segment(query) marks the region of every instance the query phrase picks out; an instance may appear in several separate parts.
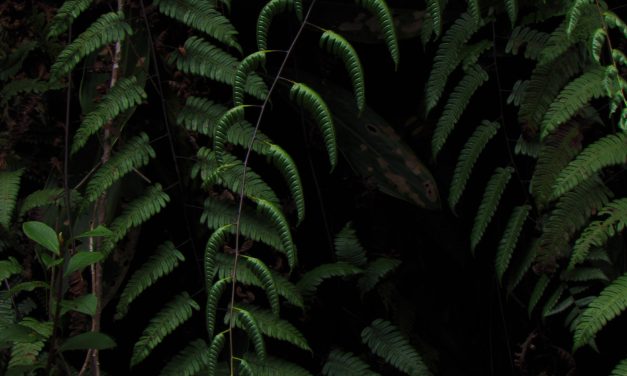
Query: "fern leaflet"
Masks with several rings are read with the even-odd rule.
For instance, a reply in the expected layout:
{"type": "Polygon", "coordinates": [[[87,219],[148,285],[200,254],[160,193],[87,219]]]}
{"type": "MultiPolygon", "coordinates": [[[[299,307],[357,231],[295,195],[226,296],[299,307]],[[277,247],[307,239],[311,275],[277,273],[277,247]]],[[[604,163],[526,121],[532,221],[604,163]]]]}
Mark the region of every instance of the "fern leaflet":
{"type": "Polygon", "coordinates": [[[623,359],[615,366],[610,375],[611,376],[627,376],[627,359],[623,359]]]}
{"type": "Polygon", "coordinates": [[[432,21],[434,32],[437,39],[442,31],[442,6],[439,0],[427,0],[427,10],[432,21]]]}
{"type": "Polygon", "coordinates": [[[363,272],[363,270],[353,265],[343,262],[337,262],[330,264],[322,264],[304,274],[297,284],[297,286],[304,295],[310,295],[314,294],[318,287],[324,280],[335,277],[346,277],[361,273],[363,272]]]}
{"type": "Polygon", "coordinates": [[[312,376],[311,373],[294,363],[286,361],[282,359],[269,356],[263,361],[250,354],[246,354],[245,357],[248,365],[254,376],[274,376],[278,375],[285,376],[312,376]]]}
{"type": "Polygon", "coordinates": [[[299,21],[303,19],[302,10],[302,0],[271,0],[263,7],[257,19],[256,30],[256,35],[257,47],[259,51],[267,50],[267,39],[270,26],[274,17],[279,14],[292,9],[296,14],[299,21]]]}
{"type": "Polygon", "coordinates": [[[256,258],[248,256],[244,256],[243,259],[248,265],[253,272],[262,283],[263,290],[264,290],[268,297],[273,314],[278,316],[280,311],[278,290],[271,270],[260,260],[256,258]]]}
{"type": "Polygon", "coordinates": [[[578,22],[581,15],[582,9],[584,6],[590,4],[591,0],[574,0],[570,7],[570,8],[567,14],[567,18],[568,23],[567,24],[566,31],[570,36],[575,28],[578,22]]]}
{"type": "Polygon", "coordinates": [[[528,307],[528,314],[530,317],[535,307],[538,303],[542,297],[551,280],[548,275],[542,274],[538,280],[532,291],[529,302],[528,307]]]}
{"type": "Polygon", "coordinates": [[[514,25],[516,22],[518,11],[518,0],[505,0],[505,5],[507,13],[512,25],[514,25]]]}
{"type": "Polygon", "coordinates": [[[198,374],[208,366],[208,347],[204,340],[198,339],[191,342],[182,350],[169,361],[159,374],[162,376],[193,376],[198,374]]]}
{"type": "Polygon", "coordinates": [[[391,12],[384,0],[356,0],[357,3],[376,16],[382,31],[385,42],[395,65],[395,69],[398,68],[400,58],[399,53],[398,41],[391,12]]]}
{"type": "Polygon", "coordinates": [[[219,356],[223,349],[226,340],[224,332],[218,334],[213,338],[210,346],[208,352],[208,365],[206,371],[208,375],[215,375],[219,356]]]}
{"type": "Polygon", "coordinates": [[[504,233],[499,243],[495,260],[495,268],[498,281],[500,282],[508,266],[522,230],[525,222],[531,209],[531,205],[523,205],[514,208],[508,222],[504,233]]]}
{"type": "Polygon", "coordinates": [[[211,288],[216,269],[217,259],[217,254],[219,253],[219,249],[224,245],[232,224],[228,224],[218,228],[212,233],[207,242],[204,255],[204,272],[207,291],[211,288]]]}
{"type": "Polygon", "coordinates": [[[245,85],[249,74],[253,72],[261,65],[261,66],[265,65],[266,55],[269,51],[258,51],[249,55],[240,62],[237,68],[233,84],[233,102],[236,107],[244,104],[245,85]]]}
{"type": "Polygon", "coordinates": [[[278,232],[278,235],[288,260],[288,264],[292,270],[297,265],[297,251],[291,235],[290,227],[284,215],[278,207],[273,203],[263,199],[254,197],[253,200],[257,205],[257,211],[271,223],[273,224],[278,232]]]}
{"type": "Polygon", "coordinates": [[[213,337],[213,333],[215,328],[217,306],[222,295],[226,289],[226,288],[230,286],[232,281],[230,277],[229,277],[218,280],[208,291],[208,297],[206,305],[206,327],[208,334],[209,338],[213,337]]]}
{"type": "Polygon", "coordinates": [[[12,171],[4,171],[0,172],[0,224],[6,229],[8,229],[12,221],[11,221],[16,204],[20,183],[21,176],[25,170],[22,169],[12,171]]]}
{"type": "Polygon", "coordinates": [[[335,252],[338,261],[346,262],[354,265],[358,267],[364,267],[367,262],[366,253],[358,238],[352,225],[352,223],[348,222],[337,235],[334,240],[335,252]]]}
{"type": "Polygon", "coordinates": [[[216,153],[217,160],[221,165],[223,161],[222,157],[225,151],[225,147],[228,129],[235,123],[244,119],[245,113],[245,109],[251,106],[245,105],[239,105],[232,108],[227,111],[220,117],[214,130],[213,141],[213,147],[216,153]]]}
{"type": "Polygon", "coordinates": [[[322,374],[325,376],[378,376],[378,374],[372,371],[367,363],[366,363],[354,354],[350,352],[344,352],[334,348],[329,354],[327,360],[322,369],[322,374]]]}
{"type": "Polygon", "coordinates": [[[48,27],[47,39],[49,39],[57,37],[66,31],[71,23],[84,11],[91,6],[93,0],[66,0],[57,10],[48,27]]]}
{"type": "Polygon", "coordinates": [[[358,281],[358,286],[362,295],[363,295],[372,290],[383,278],[400,266],[401,262],[400,260],[383,257],[381,257],[369,263],[363,272],[363,274],[358,281]]]}

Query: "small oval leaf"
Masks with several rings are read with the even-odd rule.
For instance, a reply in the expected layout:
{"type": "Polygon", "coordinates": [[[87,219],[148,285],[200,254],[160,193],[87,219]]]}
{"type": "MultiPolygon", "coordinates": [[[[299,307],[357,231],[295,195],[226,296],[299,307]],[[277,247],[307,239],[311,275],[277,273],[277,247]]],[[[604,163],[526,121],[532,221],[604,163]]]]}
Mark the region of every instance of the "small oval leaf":
{"type": "Polygon", "coordinates": [[[30,221],[24,223],[22,227],[24,234],[29,238],[50,251],[56,255],[60,255],[60,246],[59,241],[57,235],[53,229],[46,224],[38,221],[30,221]]]}
{"type": "Polygon", "coordinates": [[[116,344],[112,338],[102,333],[96,332],[87,332],[67,339],[60,348],[60,351],[80,350],[91,349],[96,349],[100,350],[112,348],[116,346],[116,344]]]}
{"type": "Polygon", "coordinates": [[[104,258],[103,254],[99,252],[79,252],[71,257],[66,268],[64,273],[64,277],[68,276],[75,271],[81,270],[85,267],[98,262],[104,258]]]}
{"type": "Polygon", "coordinates": [[[108,237],[113,235],[113,232],[104,226],[100,225],[95,228],[91,230],[85,232],[81,234],[76,236],[76,238],[97,237],[108,237]]]}

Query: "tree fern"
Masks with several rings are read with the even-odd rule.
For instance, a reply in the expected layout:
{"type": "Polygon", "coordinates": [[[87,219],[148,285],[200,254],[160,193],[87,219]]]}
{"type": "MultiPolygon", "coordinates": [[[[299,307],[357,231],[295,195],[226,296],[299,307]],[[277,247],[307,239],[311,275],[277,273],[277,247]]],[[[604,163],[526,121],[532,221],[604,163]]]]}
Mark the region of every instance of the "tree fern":
{"type": "Polygon", "coordinates": [[[243,256],[243,261],[245,261],[253,272],[262,283],[263,290],[267,295],[273,313],[278,316],[280,311],[279,300],[279,296],[272,272],[262,261],[256,258],[248,256],[243,256]]]}
{"type": "Polygon", "coordinates": [[[485,148],[488,142],[497,132],[500,126],[499,122],[490,122],[484,120],[480,126],[476,129],[466,143],[459,156],[452,179],[448,199],[450,207],[453,211],[465,188],[473,168],[480,154],[485,148]]]}
{"type": "Polygon", "coordinates": [[[196,302],[185,292],[178,295],[150,320],[149,324],[144,330],[141,337],[134,345],[131,360],[132,367],[144,360],[158,344],[162,342],[164,338],[191,317],[193,310],[199,310],[200,308],[196,302]]]}
{"type": "Polygon", "coordinates": [[[459,55],[461,48],[472,36],[479,28],[480,26],[471,15],[464,13],[454,23],[451,27],[445,34],[439,46],[435,56],[432,69],[426,87],[426,105],[427,112],[430,112],[437,104],[441,96],[449,76],[456,68],[460,62],[459,55]]]}
{"type": "Polygon", "coordinates": [[[255,317],[251,313],[244,309],[236,306],[236,316],[234,320],[235,324],[236,325],[245,330],[255,349],[256,355],[263,361],[266,359],[266,349],[261,329],[255,317]]]}
{"type": "Polygon", "coordinates": [[[93,0],[65,0],[61,6],[57,10],[54,16],[48,26],[47,38],[54,38],[65,32],[76,18],[91,5],[93,0]]]}
{"type": "Polygon", "coordinates": [[[574,341],[573,348],[576,350],[594,339],[595,335],[611,320],[622,313],[627,307],[627,275],[623,275],[615,280],[601,292],[599,296],[592,301],[585,310],[576,325],[574,336],[574,341]]]}
{"type": "Polygon", "coordinates": [[[487,184],[485,191],[478,210],[477,214],[473,223],[473,227],[471,233],[471,249],[473,252],[481,239],[495,212],[501,197],[508,182],[509,181],[514,170],[510,167],[502,168],[497,168],[487,184]]]}
{"type": "Polygon", "coordinates": [[[85,117],[81,125],[77,130],[74,136],[71,149],[71,153],[73,154],[83,147],[90,136],[97,132],[101,127],[121,113],[140,104],[147,96],[144,90],[138,83],[135,77],[125,78],[119,80],[109,93],[96,106],[96,108],[85,117]]]}
{"type": "Polygon", "coordinates": [[[375,354],[382,357],[390,364],[396,368],[410,375],[422,376],[431,374],[420,356],[398,329],[388,321],[380,319],[376,319],[367,327],[361,333],[362,340],[371,350],[375,354]]]}
{"type": "Polygon", "coordinates": [[[233,86],[233,98],[234,106],[239,106],[244,104],[244,100],[245,86],[248,76],[260,66],[265,65],[266,55],[269,51],[257,51],[244,58],[238,66],[235,76],[233,86]]]}
{"type": "MultiPolygon", "coordinates": [[[[185,73],[189,73],[202,76],[228,85],[233,85],[239,62],[236,58],[205,40],[199,37],[193,36],[187,39],[183,47],[172,53],[169,59],[170,64],[175,64],[178,69],[185,73]]],[[[267,95],[267,87],[261,78],[255,74],[250,74],[246,81],[245,92],[259,99],[263,100],[267,95]]]]}
{"type": "Polygon", "coordinates": [[[385,42],[396,67],[397,68],[400,60],[398,42],[391,12],[384,0],[355,0],[358,4],[366,9],[376,17],[381,28],[385,42]]]}
{"type": "Polygon", "coordinates": [[[208,287],[207,294],[208,296],[206,304],[205,316],[206,328],[209,338],[212,338],[215,327],[216,320],[217,306],[224,292],[227,288],[231,286],[232,280],[230,277],[226,277],[219,280],[209,288],[208,287]]]}
{"type": "Polygon", "coordinates": [[[352,224],[349,221],[336,236],[334,240],[335,252],[338,261],[350,263],[358,267],[364,267],[367,262],[366,253],[357,236],[352,224]]]}
{"type": "Polygon", "coordinates": [[[515,207],[513,210],[508,221],[505,231],[499,243],[495,260],[495,268],[498,281],[502,281],[502,278],[509,265],[513,253],[526,220],[531,209],[531,205],[523,205],[515,207]]]}
{"type": "Polygon", "coordinates": [[[261,10],[257,19],[256,30],[256,37],[257,47],[259,51],[267,50],[267,39],[270,26],[274,17],[281,13],[292,10],[296,13],[298,20],[302,20],[303,16],[302,11],[302,0],[270,0],[261,10]]]}
{"type": "Polygon", "coordinates": [[[333,169],[337,162],[337,152],[336,137],[331,112],[324,101],[319,94],[307,86],[301,83],[294,83],[291,88],[290,93],[291,98],[298,104],[310,112],[314,119],[321,129],[323,137],[327,150],[332,168],[333,169]]]}
{"type": "Polygon", "coordinates": [[[457,122],[463,113],[471,98],[479,87],[490,78],[480,66],[476,65],[467,70],[466,74],[456,87],[450,96],[434,131],[432,142],[432,153],[434,158],[437,156],[457,122]]]}
{"type": "Polygon", "coordinates": [[[541,299],[551,280],[548,275],[542,274],[539,278],[531,293],[531,294],[528,306],[528,314],[530,317],[534,309],[541,299]]]}
{"type": "Polygon", "coordinates": [[[297,286],[304,296],[310,295],[314,294],[318,287],[324,280],[335,277],[347,277],[362,273],[363,270],[353,265],[343,262],[338,262],[330,264],[322,264],[304,274],[298,282],[297,286]]]}
{"type": "Polygon", "coordinates": [[[363,274],[358,281],[358,286],[362,295],[370,291],[385,277],[401,265],[401,261],[400,260],[383,257],[381,257],[369,263],[363,272],[363,274]]]}
{"type": "Polygon", "coordinates": [[[354,354],[350,352],[345,352],[335,349],[330,352],[326,361],[322,369],[322,374],[325,376],[377,376],[378,374],[372,371],[367,363],[366,363],[354,354]]]}
{"type": "Polygon", "coordinates": [[[86,191],[86,197],[88,201],[93,202],[103,194],[117,181],[132,170],[148,164],[151,158],[155,158],[156,154],[152,147],[150,146],[148,136],[144,133],[141,134],[127,141],[126,143],[119,151],[112,155],[110,159],[95,172],[87,184],[86,191]]]}
{"type": "Polygon", "coordinates": [[[560,93],[548,109],[541,124],[541,137],[543,138],[554,131],[559,125],[567,121],[592,99],[602,97],[606,92],[603,84],[606,72],[605,67],[596,66],[586,71],[579,77],[569,83],[560,93]]]}
{"type": "Polygon", "coordinates": [[[167,363],[160,373],[161,376],[193,376],[201,373],[208,365],[208,347],[204,340],[198,339],[191,342],[167,363]]]}
{"type": "Polygon", "coordinates": [[[360,113],[363,111],[365,104],[365,93],[364,72],[359,58],[353,46],[342,36],[330,30],[327,30],[321,35],[320,42],[321,47],[340,58],[343,62],[351,80],[357,103],[357,107],[360,113]]]}
{"type": "Polygon", "coordinates": [[[147,262],[134,272],[121,294],[117,305],[115,318],[120,319],[126,315],[129,305],[145,290],[156,282],[160,278],[168,274],[185,259],[182,253],[177,250],[172,243],[168,241],[158,247],[155,254],[151,255],[147,262]]]}
{"type": "Polygon", "coordinates": [[[0,224],[6,229],[8,229],[11,223],[14,210],[16,205],[18,193],[20,186],[20,180],[24,170],[22,168],[14,171],[0,171],[0,224]]]}
{"type": "Polygon", "coordinates": [[[124,20],[124,14],[121,12],[111,12],[103,15],[93,23],[71,43],[60,52],[55,62],[52,66],[50,72],[52,78],[59,78],[66,75],[73,70],[76,65],[86,56],[110,43],[124,40],[127,35],[132,35],[132,29],[124,20]]]}

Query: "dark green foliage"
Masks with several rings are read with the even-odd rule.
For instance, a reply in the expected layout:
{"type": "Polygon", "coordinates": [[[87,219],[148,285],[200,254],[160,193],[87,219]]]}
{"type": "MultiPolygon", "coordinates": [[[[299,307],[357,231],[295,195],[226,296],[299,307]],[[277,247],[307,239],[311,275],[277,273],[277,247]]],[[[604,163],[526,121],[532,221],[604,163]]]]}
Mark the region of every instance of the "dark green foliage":
{"type": "Polygon", "coordinates": [[[259,51],[267,50],[267,40],[270,26],[274,17],[281,13],[292,9],[296,14],[297,17],[300,21],[303,17],[302,12],[302,5],[301,0],[270,0],[261,10],[257,18],[256,31],[256,35],[257,47],[259,51]]]}
{"type": "Polygon", "coordinates": [[[516,247],[519,238],[525,222],[532,207],[528,205],[523,205],[514,208],[508,221],[507,226],[499,244],[495,260],[495,268],[498,280],[502,281],[503,276],[509,265],[513,252],[516,247]]]}
{"type": "Polygon", "coordinates": [[[324,280],[335,277],[346,277],[361,273],[363,272],[362,269],[350,264],[343,262],[336,262],[338,263],[320,265],[304,274],[297,284],[297,286],[303,295],[310,295],[314,294],[318,287],[324,280]]]}
{"type": "Polygon", "coordinates": [[[356,0],[357,3],[366,9],[376,17],[381,28],[386,45],[394,62],[396,68],[398,67],[400,56],[397,37],[391,12],[384,0],[356,0]]]}
{"type": "Polygon", "coordinates": [[[0,224],[6,229],[8,229],[12,221],[13,212],[15,208],[20,184],[20,178],[24,171],[22,168],[18,170],[9,172],[5,171],[0,172],[0,224]]]}
{"type": "Polygon", "coordinates": [[[83,12],[91,5],[93,0],[66,0],[59,8],[48,26],[48,31],[47,38],[54,38],[68,30],[70,24],[83,12]]]}
{"type": "Polygon", "coordinates": [[[174,357],[170,360],[160,373],[163,376],[192,376],[198,374],[208,366],[208,347],[204,340],[198,339],[191,342],[174,357]]]}
{"type": "Polygon", "coordinates": [[[345,352],[335,349],[330,352],[322,370],[322,374],[326,376],[374,376],[378,374],[370,370],[369,365],[359,358],[354,354],[350,352],[345,352]]]}
{"type": "Polygon", "coordinates": [[[335,249],[335,253],[338,261],[350,263],[358,267],[364,267],[367,261],[366,252],[361,244],[351,223],[349,221],[336,236],[334,241],[335,249]]]}

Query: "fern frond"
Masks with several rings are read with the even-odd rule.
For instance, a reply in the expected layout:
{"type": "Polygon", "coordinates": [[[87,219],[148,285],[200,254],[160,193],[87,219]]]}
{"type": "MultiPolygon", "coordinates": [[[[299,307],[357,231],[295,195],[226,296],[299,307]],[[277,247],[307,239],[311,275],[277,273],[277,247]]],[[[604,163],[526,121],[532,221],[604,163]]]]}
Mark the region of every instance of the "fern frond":
{"type": "Polygon", "coordinates": [[[596,267],[581,267],[563,271],[560,276],[561,280],[569,282],[573,282],[600,281],[609,281],[607,276],[600,268],[596,267]]]}
{"type": "Polygon", "coordinates": [[[168,241],[158,247],[155,253],[138,269],[132,275],[121,294],[120,299],[116,307],[115,319],[120,319],[126,315],[129,305],[145,290],[156,282],[160,278],[172,272],[177,265],[186,259],[182,253],[175,248],[173,243],[168,241]]]}
{"type": "Polygon", "coordinates": [[[602,28],[598,28],[594,32],[590,38],[590,51],[593,58],[598,64],[601,64],[601,54],[604,46],[608,37],[606,31],[602,28]]]}
{"type": "Polygon", "coordinates": [[[454,23],[444,35],[436,53],[433,64],[426,87],[426,110],[428,114],[437,104],[441,96],[449,76],[456,68],[460,63],[459,54],[462,48],[479,28],[480,26],[470,14],[464,12],[454,23]]]}
{"type": "Polygon", "coordinates": [[[330,264],[323,264],[305,273],[297,283],[297,286],[303,295],[310,295],[314,294],[318,287],[324,280],[335,277],[347,277],[362,273],[363,270],[351,264],[343,262],[338,262],[330,264]]]}
{"type": "Polygon", "coordinates": [[[464,146],[459,156],[452,179],[448,199],[450,208],[454,211],[455,207],[462,195],[467,183],[473,168],[481,153],[485,148],[489,140],[496,135],[500,126],[500,122],[491,122],[484,120],[480,126],[475,130],[464,146]]]}
{"type": "Polygon", "coordinates": [[[483,236],[496,210],[502,195],[506,186],[509,181],[514,170],[510,167],[502,168],[497,168],[487,184],[486,188],[479,207],[477,214],[473,223],[473,227],[471,233],[471,249],[473,253],[476,247],[483,236]]]}
{"type": "Polygon", "coordinates": [[[325,376],[377,376],[379,375],[371,370],[368,364],[351,352],[344,352],[334,348],[329,354],[327,359],[322,369],[322,374],[325,376]]]}
{"type": "Polygon", "coordinates": [[[260,214],[268,219],[275,227],[277,229],[280,240],[288,260],[288,264],[292,270],[297,264],[297,253],[295,245],[292,239],[290,228],[286,218],[279,208],[273,203],[261,198],[253,198],[253,200],[257,205],[257,210],[260,214]]]}
{"type": "Polygon", "coordinates": [[[589,0],[574,0],[571,5],[566,17],[567,23],[566,31],[570,36],[575,28],[578,22],[581,15],[582,9],[584,6],[589,4],[592,2],[589,0]]]}
{"type": "Polygon", "coordinates": [[[10,257],[6,260],[0,260],[0,282],[8,278],[12,275],[22,272],[23,269],[19,262],[13,257],[10,257]]]}
{"type": "Polygon", "coordinates": [[[532,291],[529,302],[528,307],[528,314],[530,318],[535,307],[541,299],[543,295],[551,280],[548,275],[542,274],[538,280],[532,291]]]}
{"type": "Polygon", "coordinates": [[[305,214],[305,205],[303,187],[298,170],[294,161],[288,153],[276,144],[270,144],[268,150],[268,155],[273,164],[280,172],[287,184],[295,204],[297,213],[298,221],[297,225],[303,221],[305,214]]]}
{"type": "Polygon", "coordinates": [[[526,252],[523,257],[520,261],[513,264],[512,271],[508,280],[507,288],[508,294],[511,294],[514,289],[516,288],[532,265],[534,261],[537,254],[537,250],[539,242],[536,238],[531,246],[527,247],[526,252]]]}
{"type": "Polygon", "coordinates": [[[200,308],[196,302],[185,292],[178,295],[150,320],[149,324],[144,330],[141,337],[134,345],[131,360],[131,367],[133,367],[145,359],[158,344],[162,342],[164,338],[191,317],[193,310],[199,310],[200,308]]]}
{"type": "Polygon", "coordinates": [[[75,19],[91,5],[93,0],[66,0],[57,10],[48,27],[47,39],[49,39],[57,37],[66,31],[75,19]]]}
{"type": "Polygon", "coordinates": [[[71,43],[63,49],[52,66],[50,72],[51,77],[55,78],[59,78],[66,75],[73,70],[76,65],[86,56],[110,43],[124,40],[127,35],[133,35],[132,28],[124,20],[124,14],[121,12],[111,12],[103,15],[93,23],[71,43]]]}
{"type": "Polygon", "coordinates": [[[340,35],[330,30],[326,30],[320,37],[320,46],[325,49],[330,53],[337,56],[342,60],[351,80],[359,113],[363,111],[365,104],[365,93],[364,72],[359,57],[350,42],[340,35]]]}
{"type": "Polygon", "coordinates": [[[617,134],[605,136],[587,147],[571,162],[565,167],[557,177],[553,186],[553,197],[558,197],[576,186],[605,167],[613,165],[622,165],[625,161],[627,157],[627,133],[622,132],[617,134]]]}
{"type": "Polygon", "coordinates": [[[367,262],[366,253],[356,234],[351,222],[348,222],[336,236],[334,240],[335,250],[335,254],[338,261],[350,263],[358,267],[364,267],[367,262]]]}
{"type": "Polygon", "coordinates": [[[525,50],[524,57],[533,60],[537,60],[549,37],[549,34],[526,26],[518,26],[512,30],[510,37],[506,46],[505,52],[517,55],[519,50],[522,46],[526,46],[525,50]]]}
{"type": "Polygon", "coordinates": [[[462,63],[462,67],[465,72],[469,68],[476,65],[480,56],[486,51],[495,47],[492,41],[485,39],[475,43],[464,46],[462,50],[459,55],[459,59],[462,63]]]}
{"type": "MultiPolygon", "coordinates": [[[[306,351],[312,351],[307,342],[307,341],[300,331],[287,321],[279,318],[270,311],[248,304],[240,304],[239,306],[252,317],[253,317],[258,326],[260,332],[269,337],[288,342],[306,351]]],[[[235,322],[236,326],[241,327],[242,323],[239,322],[240,319],[237,315],[235,322]]]]}
{"type": "Polygon", "coordinates": [[[436,40],[440,36],[442,29],[442,5],[439,0],[427,0],[426,2],[427,8],[426,8],[432,21],[433,25],[433,31],[435,34],[436,40]]]}
{"type": "Polygon", "coordinates": [[[138,83],[136,78],[134,76],[121,78],[107,95],[97,104],[95,109],[86,116],[77,130],[74,136],[70,153],[74,154],[84,146],[90,136],[97,132],[101,127],[121,113],[140,104],[147,96],[143,88],[138,83]]]}
{"type": "Polygon", "coordinates": [[[291,88],[290,92],[290,96],[298,105],[303,107],[310,112],[316,122],[321,129],[323,137],[332,168],[333,169],[337,162],[337,153],[336,136],[331,113],[327,105],[318,93],[304,84],[300,83],[294,83],[291,88]]]}
{"type": "Polygon", "coordinates": [[[431,374],[421,357],[399,330],[399,329],[388,321],[381,319],[376,319],[367,327],[361,332],[362,342],[367,345],[373,353],[383,358],[390,364],[401,371],[413,376],[422,376],[431,374]]]}
{"type": "Polygon", "coordinates": [[[286,361],[282,359],[269,356],[263,361],[250,354],[246,354],[245,357],[249,365],[254,376],[274,376],[278,375],[285,376],[313,376],[311,373],[294,363],[286,361]]]}
{"type": "Polygon", "coordinates": [[[602,291],[599,296],[592,301],[584,311],[577,322],[574,335],[573,351],[574,351],[591,341],[595,336],[606,324],[624,311],[627,306],[627,275],[623,275],[615,280],[602,291]]]}
{"type": "Polygon", "coordinates": [[[52,90],[60,89],[65,86],[59,82],[52,82],[35,79],[25,78],[27,79],[14,79],[4,84],[0,92],[0,103],[5,104],[9,103],[10,100],[16,96],[22,94],[40,94],[52,90]]]}
{"type": "Polygon", "coordinates": [[[265,340],[264,341],[261,329],[255,317],[251,313],[244,309],[239,307],[236,307],[235,325],[245,330],[249,338],[252,342],[254,346],[256,354],[263,362],[266,358],[265,340]]]}
{"type": "Polygon", "coordinates": [[[159,374],[162,376],[194,376],[200,374],[208,365],[208,347],[204,340],[200,339],[196,339],[190,343],[169,361],[159,374]]]}
{"type": "Polygon", "coordinates": [[[384,278],[401,265],[401,260],[389,258],[381,257],[369,263],[363,272],[363,274],[358,281],[358,286],[362,295],[363,295],[370,291],[384,278]]]}
{"type": "Polygon", "coordinates": [[[548,317],[550,313],[554,310],[559,301],[559,300],[566,289],[566,284],[560,284],[547,299],[542,309],[541,317],[544,318],[548,317]]]}
{"type": "Polygon", "coordinates": [[[237,31],[227,18],[215,9],[215,5],[213,5],[209,2],[198,0],[155,0],[155,5],[157,5],[160,12],[210,36],[215,39],[241,52],[241,47],[236,39],[237,31]]]}
{"type": "Polygon", "coordinates": [[[150,145],[148,137],[143,131],[141,134],[127,141],[125,145],[116,153],[112,155],[110,159],[95,172],[89,181],[86,188],[86,198],[89,202],[93,202],[107,191],[107,189],[126,174],[134,169],[147,165],[150,160],[156,156],[154,149],[150,145]]]}
{"type": "Polygon", "coordinates": [[[270,26],[274,17],[287,11],[295,11],[298,20],[302,20],[302,0],[271,0],[262,8],[257,19],[256,30],[256,37],[257,47],[259,51],[267,50],[267,39],[270,26]]]}
{"type": "Polygon", "coordinates": [[[627,38],[627,24],[615,13],[606,9],[602,14],[603,19],[606,24],[608,28],[614,29],[618,29],[623,35],[623,37],[627,38]]]}
{"type": "MultiPolygon", "coordinates": [[[[199,37],[193,36],[186,40],[184,47],[172,53],[169,59],[169,64],[176,64],[177,69],[185,73],[189,73],[202,76],[232,86],[234,83],[235,77],[239,63],[237,59],[231,55],[207,41],[199,37]]],[[[261,100],[265,99],[267,92],[267,88],[263,80],[257,74],[250,74],[246,81],[245,92],[261,100]]]]}
{"type": "Polygon", "coordinates": [[[226,336],[225,338],[224,332],[222,332],[213,337],[212,341],[209,347],[208,356],[208,365],[206,371],[208,375],[215,375],[219,356],[222,351],[226,341],[226,336]]]}
{"type": "Polygon", "coordinates": [[[35,333],[37,337],[34,341],[24,342],[18,342],[14,343],[11,349],[11,357],[8,366],[9,369],[7,373],[10,374],[12,369],[18,369],[25,366],[31,366],[36,364],[39,355],[43,349],[47,340],[52,334],[52,322],[41,322],[29,317],[25,317],[19,324],[30,329],[35,333]]]}
{"type": "MultiPolygon", "coordinates": [[[[13,51],[7,52],[3,51],[2,55],[2,59],[0,59],[0,81],[3,81],[13,77],[21,70],[24,62],[32,50],[33,52],[40,44],[36,41],[30,41],[25,39],[20,42],[13,51]]],[[[2,91],[4,95],[5,90],[3,87],[2,91]]],[[[3,99],[4,102],[8,101],[7,99],[3,99]]],[[[5,33],[2,38],[6,38],[5,33]]],[[[23,81],[22,79],[17,81],[23,81]]]]}
{"type": "Polygon", "coordinates": [[[6,230],[10,227],[14,210],[16,205],[18,193],[21,184],[20,183],[21,176],[25,170],[20,169],[13,171],[0,171],[0,223],[6,230]]]}
{"type": "Polygon", "coordinates": [[[279,296],[272,272],[262,261],[256,258],[248,256],[243,256],[242,260],[244,260],[262,283],[262,287],[267,295],[273,313],[278,316],[280,311],[279,300],[279,296]]]}
{"type": "Polygon", "coordinates": [[[498,281],[501,282],[504,274],[509,265],[513,253],[526,220],[531,209],[531,205],[524,205],[514,208],[508,222],[504,233],[499,243],[495,260],[495,268],[498,281]]]}
{"type": "MultiPolygon", "coordinates": [[[[18,217],[21,217],[29,211],[33,209],[38,207],[42,207],[59,203],[59,201],[62,197],[63,193],[63,188],[43,188],[45,189],[38,190],[28,195],[22,202],[19,209],[18,217]]],[[[77,191],[71,191],[71,198],[76,198],[77,194],[77,191]]]]}
{"type": "Polygon", "coordinates": [[[574,244],[571,257],[569,264],[568,269],[572,269],[579,263],[584,261],[587,257],[592,247],[597,246],[603,246],[609,238],[613,236],[627,226],[627,199],[623,198],[614,201],[609,204],[600,211],[598,215],[609,215],[606,219],[591,222],[582,232],[580,236],[574,244]]]}
{"type": "Polygon", "coordinates": [[[270,51],[263,51],[257,51],[247,56],[238,65],[235,76],[233,86],[233,98],[234,106],[239,106],[244,104],[245,86],[248,76],[260,66],[265,66],[266,54],[270,51]]]}
{"type": "Polygon", "coordinates": [[[505,8],[512,25],[514,25],[516,22],[518,11],[518,1],[516,0],[505,0],[505,8]]]}
{"type": "Polygon", "coordinates": [[[610,376],[627,376],[627,358],[621,360],[613,369],[611,372],[610,376]]]}
{"type": "Polygon", "coordinates": [[[224,113],[228,110],[224,105],[199,97],[190,96],[186,99],[186,103],[177,116],[177,124],[185,126],[189,130],[213,137],[215,126],[224,113]]]}
{"type": "Polygon", "coordinates": [[[356,0],[356,3],[366,9],[376,17],[383,33],[383,37],[395,65],[396,70],[398,67],[400,57],[397,37],[391,12],[386,3],[385,0],[356,0]]]}
{"type": "Polygon", "coordinates": [[[250,105],[239,105],[230,109],[223,114],[218,121],[214,130],[213,141],[213,148],[216,153],[217,160],[221,165],[223,162],[222,157],[225,151],[225,147],[228,129],[234,124],[244,119],[245,115],[245,109],[250,105]]]}
{"type": "Polygon", "coordinates": [[[207,242],[204,255],[204,272],[207,291],[211,288],[212,282],[215,274],[217,261],[216,259],[220,249],[225,243],[232,224],[228,224],[218,228],[212,233],[207,242]]]}
{"type": "Polygon", "coordinates": [[[432,154],[434,158],[437,156],[457,122],[460,118],[473,95],[480,86],[490,78],[487,74],[479,65],[474,65],[468,69],[464,77],[455,88],[453,92],[449,97],[442,114],[435,128],[432,141],[432,154]]]}
{"type": "Polygon", "coordinates": [[[579,111],[593,98],[599,98],[605,95],[606,91],[604,85],[604,80],[606,76],[606,69],[600,66],[596,66],[588,70],[567,85],[563,89],[548,109],[541,124],[541,139],[554,131],[558,126],[568,120],[579,111]]]}
{"type": "Polygon", "coordinates": [[[226,277],[228,278],[223,278],[216,282],[208,291],[208,297],[206,305],[206,328],[208,333],[208,337],[212,338],[215,327],[217,308],[218,303],[227,287],[231,285],[232,281],[230,277],[226,277]]]}

